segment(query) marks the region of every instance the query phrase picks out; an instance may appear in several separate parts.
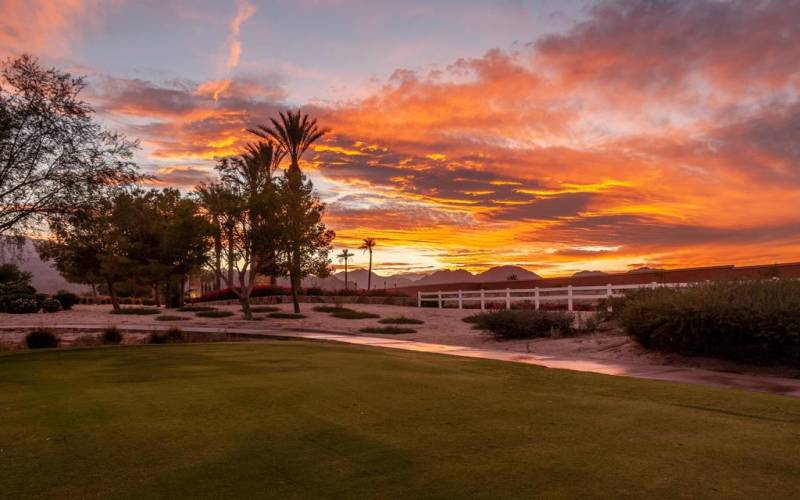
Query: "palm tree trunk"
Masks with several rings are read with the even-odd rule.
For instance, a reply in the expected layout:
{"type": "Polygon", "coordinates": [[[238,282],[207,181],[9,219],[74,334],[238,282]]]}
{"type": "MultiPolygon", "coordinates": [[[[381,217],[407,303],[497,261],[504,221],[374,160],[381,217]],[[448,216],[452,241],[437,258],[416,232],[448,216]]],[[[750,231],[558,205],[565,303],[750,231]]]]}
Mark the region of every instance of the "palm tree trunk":
{"type": "Polygon", "coordinates": [[[115,289],[114,288],[114,282],[110,280],[107,280],[107,285],[112,305],[114,311],[119,311],[121,310],[118,298],[117,298],[115,289]]]}
{"type": "Polygon", "coordinates": [[[228,278],[227,283],[229,287],[233,288],[234,286],[233,282],[234,278],[234,249],[233,232],[232,230],[228,232],[228,263],[227,261],[228,269],[228,278]]]}
{"type": "Polygon", "coordinates": [[[370,248],[369,253],[369,265],[368,280],[368,284],[367,291],[369,292],[371,289],[371,284],[372,264],[372,251],[370,248]]]}
{"type": "Polygon", "coordinates": [[[221,270],[222,246],[221,229],[219,225],[219,220],[215,217],[214,247],[215,263],[215,275],[214,284],[215,290],[221,289],[221,270]]]}
{"type": "Polygon", "coordinates": [[[348,272],[347,259],[344,260],[345,272],[345,291],[349,290],[348,289],[348,272]]]}

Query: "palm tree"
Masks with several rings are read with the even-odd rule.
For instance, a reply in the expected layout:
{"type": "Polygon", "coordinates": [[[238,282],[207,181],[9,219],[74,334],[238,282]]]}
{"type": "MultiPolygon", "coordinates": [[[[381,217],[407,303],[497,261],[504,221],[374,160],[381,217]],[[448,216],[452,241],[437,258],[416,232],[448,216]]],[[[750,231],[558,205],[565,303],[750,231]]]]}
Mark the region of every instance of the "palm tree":
{"type": "Polygon", "coordinates": [[[299,160],[308,148],[327,133],[330,129],[319,129],[316,119],[311,119],[308,114],[303,114],[299,109],[295,112],[289,111],[279,113],[280,120],[270,117],[271,125],[260,125],[248,131],[262,138],[275,141],[286,151],[290,159],[290,169],[299,169],[299,160]]]}
{"type": "Polygon", "coordinates": [[[369,265],[368,280],[368,284],[367,291],[371,290],[372,261],[373,254],[373,250],[376,245],[376,240],[373,238],[365,238],[359,249],[365,252],[369,251],[369,265]]]}
{"type": "Polygon", "coordinates": [[[345,280],[345,290],[349,289],[348,288],[348,267],[347,267],[349,259],[355,255],[346,248],[341,251],[342,252],[336,256],[340,262],[344,262],[345,280]]]}
{"type": "MultiPolygon", "coordinates": [[[[195,188],[198,200],[210,220],[212,228],[212,235],[214,246],[214,286],[215,290],[221,289],[222,242],[223,220],[226,214],[226,210],[227,194],[225,189],[220,183],[202,183],[195,188]]],[[[231,265],[229,265],[230,272],[232,273],[231,265]]]]}

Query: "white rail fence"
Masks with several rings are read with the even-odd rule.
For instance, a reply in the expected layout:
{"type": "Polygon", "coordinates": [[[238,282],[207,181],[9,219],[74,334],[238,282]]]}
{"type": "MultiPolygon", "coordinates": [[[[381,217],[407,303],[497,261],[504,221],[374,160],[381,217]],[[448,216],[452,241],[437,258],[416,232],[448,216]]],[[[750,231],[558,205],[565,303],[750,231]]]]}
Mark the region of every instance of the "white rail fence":
{"type": "Polygon", "coordinates": [[[467,305],[478,302],[481,310],[486,309],[487,304],[503,303],[506,309],[510,309],[513,302],[531,302],[537,310],[544,302],[566,302],[568,311],[573,311],[576,301],[594,301],[623,296],[626,290],[645,288],[670,287],[686,287],[688,283],[658,283],[654,282],[647,284],[588,286],[572,286],[548,288],[518,289],[490,289],[486,290],[418,292],[418,307],[422,307],[424,303],[436,303],[439,308],[447,307],[447,303],[456,303],[458,309],[463,309],[467,305]]]}

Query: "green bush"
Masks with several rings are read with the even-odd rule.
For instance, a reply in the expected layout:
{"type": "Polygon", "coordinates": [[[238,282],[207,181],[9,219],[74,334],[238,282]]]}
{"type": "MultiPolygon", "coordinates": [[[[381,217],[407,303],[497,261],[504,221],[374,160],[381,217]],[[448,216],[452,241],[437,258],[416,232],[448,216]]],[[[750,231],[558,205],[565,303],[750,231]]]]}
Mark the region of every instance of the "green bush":
{"type": "Polygon", "coordinates": [[[171,315],[160,315],[155,318],[158,321],[176,321],[192,319],[189,317],[171,315]]]}
{"type": "Polygon", "coordinates": [[[41,304],[42,309],[47,313],[53,313],[58,312],[62,309],[62,305],[58,300],[54,299],[45,299],[41,304]]]}
{"type": "Polygon", "coordinates": [[[381,317],[377,314],[370,313],[363,311],[358,311],[346,309],[342,308],[344,309],[331,313],[331,316],[342,319],[354,320],[361,319],[372,319],[381,317]]]}
{"type": "Polygon", "coordinates": [[[158,308],[142,307],[126,307],[119,310],[112,310],[110,314],[129,315],[152,315],[159,314],[160,310],[158,308]]]}
{"type": "Polygon", "coordinates": [[[282,319],[302,319],[307,317],[301,314],[284,312],[274,312],[266,315],[271,318],[282,319]]]}
{"type": "Polygon", "coordinates": [[[41,328],[36,328],[26,335],[25,340],[26,345],[29,349],[50,348],[54,348],[58,346],[60,341],[59,337],[49,329],[41,328]]]}
{"type": "Polygon", "coordinates": [[[198,312],[215,311],[217,308],[210,306],[190,305],[180,307],[175,310],[182,312],[198,312]]]}
{"type": "Polygon", "coordinates": [[[105,345],[118,345],[122,342],[123,335],[121,331],[115,327],[111,327],[104,330],[102,334],[102,343],[105,345]]]}
{"type": "Polygon", "coordinates": [[[658,350],[711,356],[740,361],[759,363],[787,363],[800,367],[800,280],[765,280],[761,281],[712,283],[679,289],[660,288],[653,290],[642,290],[630,296],[622,312],[621,322],[628,334],[645,347],[658,350]]]}
{"type": "Polygon", "coordinates": [[[76,304],[81,300],[76,294],[63,290],[59,290],[53,297],[60,303],[62,310],[70,310],[76,304]]]}
{"type": "Polygon", "coordinates": [[[358,330],[363,333],[382,334],[405,334],[416,333],[416,330],[408,328],[399,327],[391,326],[385,327],[368,327],[358,330]]]}
{"type": "Polygon", "coordinates": [[[162,332],[153,332],[150,337],[150,343],[155,344],[160,344],[181,343],[185,342],[185,336],[183,331],[178,328],[170,328],[169,330],[162,332]]]}
{"type": "Polygon", "coordinates": [[[2,311],[11,314],[28,314],[37,313],[41,307],[41,302],[33,295],[24,294],[22,295],[15,295],[5,296],[0,299],[2,311]]]}
{"type": "Polygon", "coordinates": [[[573,314],[559,311],[525,310],[499,310],[497,311],[480,313],[472,317],[469,322],[473,322],[477,328],[491,332],[498,339],[524,339],[555,336],[569,335],[572,331],[573,314]]]}
{"type": "Polygon", "coordinates": [[[315,306],[312,310],[316,312],[331,313],[346,311],[354,311],[351,309],[343,307],[339,305],[321,305],[315,306]]]}
{"type": "Polygon", "coordinates": [[[234,314],[233,312],[226,310],[212,310],[208,311],[200,311],[195,313],[196,317],[211,318],[220,318],[233,316],[234,314]]]}
{"type": "Polygon", "coordinates": [[[392,317],[386,318],[379,320],[379,323],[386,324],[424,324],[424,321],[418,319],[405,317],[403,315],[398,317],[392,317]]]}

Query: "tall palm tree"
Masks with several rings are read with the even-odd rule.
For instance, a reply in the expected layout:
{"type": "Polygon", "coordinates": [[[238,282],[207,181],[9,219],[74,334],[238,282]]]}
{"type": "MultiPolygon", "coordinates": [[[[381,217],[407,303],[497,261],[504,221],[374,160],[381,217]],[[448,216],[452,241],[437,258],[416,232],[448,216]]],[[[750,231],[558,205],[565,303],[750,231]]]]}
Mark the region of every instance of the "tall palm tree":
{"type": "Polygon", "coordinates": [[[311,145],[329,132],[329,129],[321,129],[317,124],[317,120],[310,117],[299,110],[295,112],[290,111],[278,113],[280,119],[270,118],[271,125],[259,125],[248,131],[262,138],[275,141],[286,151],[290,159],[290,169],[299,169],[299,161],[302,156],[311,145]]]}
{"type": "Polygon", "coordinates": [[[336,256],[340,262],[344,262],[345,280],[345,290],[349,289],[348,288],[348,260],[354,256],[354,254],[350,252],[346,247],[336,256]]]}
{"type": "Polygon", "coordinates": [[[374,238],[365,238],[359,249],[365,252],[369,251],[369,265],[368,280],[368,284],[367,291],[371,290],[372,261],[373,259],[373,250],[377,243],[374,238]]]}
{"type": "Polygon", "coordinates": [[[214,286],[215,290],[221,289],[222,242],[223,221],[226,213],[226,195],[224,187],[218,183],[201,183],[195,190],[200,204],[203,208],[209,219],[212,227],[212,235],[214,246],[214,286]]]}

